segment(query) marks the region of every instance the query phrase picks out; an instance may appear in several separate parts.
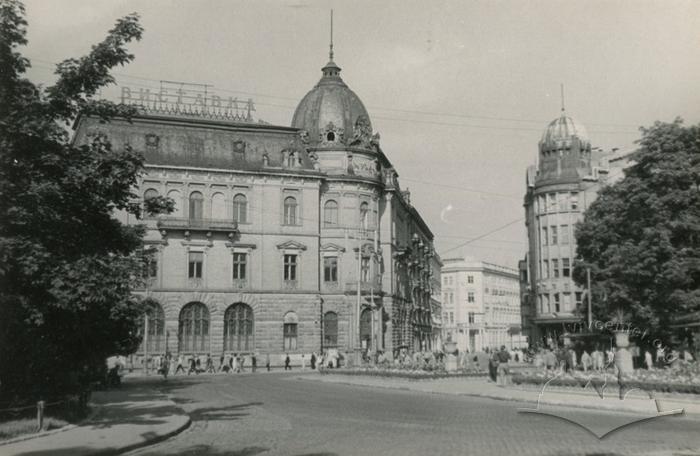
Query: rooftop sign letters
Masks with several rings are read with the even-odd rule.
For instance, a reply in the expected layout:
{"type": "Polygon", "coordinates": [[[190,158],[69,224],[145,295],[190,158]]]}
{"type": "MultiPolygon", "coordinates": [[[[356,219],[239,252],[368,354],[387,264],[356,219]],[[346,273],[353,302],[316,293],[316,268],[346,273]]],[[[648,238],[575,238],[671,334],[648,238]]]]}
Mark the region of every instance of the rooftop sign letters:
{"type": "Polygon", "coordinates": [[[121,85],[121,103],[139,106],[145,110],[151,112],[176,115],[191,115],[201,117],[217,118],[243,122],[253,122],[252,112],[256,110],[252,99],[242,100],[232,96],[224,97],[211,92],[211,86],[207,85],[185,83],[170,81],[161,81],[160,88],[137,88],[121,85]]]}

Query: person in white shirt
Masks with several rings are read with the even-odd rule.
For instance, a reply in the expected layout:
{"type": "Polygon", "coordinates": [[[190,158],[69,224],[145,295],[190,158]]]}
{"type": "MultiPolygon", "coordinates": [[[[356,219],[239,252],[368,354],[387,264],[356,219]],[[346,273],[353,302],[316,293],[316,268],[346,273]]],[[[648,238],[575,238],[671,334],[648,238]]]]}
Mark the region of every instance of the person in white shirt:
{"type": "Polygon", "coordinates": [[[649,350],[646,350],[644,354],[644,359],[645,365],[648,370],[651,370],[653,367],[653,362],[652,355],[649,350]]]}

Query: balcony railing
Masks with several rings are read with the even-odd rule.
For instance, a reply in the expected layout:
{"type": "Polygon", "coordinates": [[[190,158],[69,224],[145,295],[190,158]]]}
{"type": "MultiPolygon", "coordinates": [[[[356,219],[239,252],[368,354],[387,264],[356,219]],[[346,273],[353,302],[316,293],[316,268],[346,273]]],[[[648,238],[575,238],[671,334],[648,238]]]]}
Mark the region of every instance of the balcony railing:
{"type": "MultiPolygon", "coordinates": [[[[368,293],[373,290],[376,294],[382,290],[381,280],[374,280],[360,283],[360,291],[368,293]]],[[[357,281],[351,281],[347,282],[345,288],[346,292],[350,292],[357,293],[357,281]]]]}
{"type": "Polygon", "coordinates": [[[173,229],[199,231],[220,231],[231,232],[238,231],[238,225],[236,221],[223,219],[208,219],[206,218],[198,219],[171,217],[160,217],[158,220],[157,225],[159,229],[173,229]]]}

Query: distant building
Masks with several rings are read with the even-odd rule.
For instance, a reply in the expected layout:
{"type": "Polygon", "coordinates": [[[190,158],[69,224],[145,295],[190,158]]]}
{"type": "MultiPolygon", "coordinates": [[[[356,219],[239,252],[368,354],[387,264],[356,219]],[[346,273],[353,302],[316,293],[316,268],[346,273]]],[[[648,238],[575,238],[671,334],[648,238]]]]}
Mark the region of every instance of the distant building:
{"type": "Polygon", "coordinates": [[[153,354],[211,355],[216,358],[233,354],[271,354],[273,365],[287,352],[298,361],[303,353],[336,350],[352,358],[363,352],[431,349],[436,340],[432,332],[440,327],[430,313],[439,307],[431,297],[431,283],[440,273],[433,246],[433,234],[411,202],[409,192],[401,190],[396,170],[384,153],[363,103],[340,77],[340,68],[331,60],[323,67],[320,82],[299,102],[290,127],[253,121],[249,114],[230,116],[204,102],[196,107],[164,102],[165,95],[141,90],[140,113],[130,122],[118,119],[106,124],[85,115],[77,120],[74,143],[87,144],[97,135],[106,135],[116,149],[131,146],[145,155],[147,172],[139,179],[136,191],[143,199],[162,194],[175,200],[175,213],[139,220],[121,213],[123,223],[146,225],[146,287],[139,292],[152,303],[143,327],[145,338],[138,355],[148,357],[153,354]]]}
{"type": "Polygon", "coordinates": [[[443,260],[442,279],[443,339],[455,341],[459,350],[473,352],[489,347],[499,347],[504,345],[509,348],[518,348],[527,346],[527,340],[521,333],[520,300],[520,290],[518,270],[484,262],[469,257],[443,260]]]}
{"type": "Polygon", "coordinates": [[[526,174],[526,191],[524,202],[529,249],[524,263],[520,268],[527,282],[523,283],[522,300],[523,325],[530,338],[530,342],[551,345],[556,343],[564,323],[580,322],[581,314],[579,310],[584,306],[585,290],[574,283],[572,273],[576,252],[574,229],[576,223],[581,220],[585,211],[595,199],[600,188],[623,177],[622,169],[629,164],[629,154],[617,151],[607,152],[592,147],[584,126],[562,112],[561,116],[551,122],[545,130],[539,143],[538,165],[529,167],[526,174]]]}
{"type": "Polygon", "coordinates": [[[437,350],[442,349],[443,345],[442,332],[443,334],[442,303],[441,278],[441,272],[443,264],[438,254],[436,253],[431,259],[432,265],[431,270],[432,274],[430,279],[431,285],[431,307],[432,329],[432,347],[437,350]]]}

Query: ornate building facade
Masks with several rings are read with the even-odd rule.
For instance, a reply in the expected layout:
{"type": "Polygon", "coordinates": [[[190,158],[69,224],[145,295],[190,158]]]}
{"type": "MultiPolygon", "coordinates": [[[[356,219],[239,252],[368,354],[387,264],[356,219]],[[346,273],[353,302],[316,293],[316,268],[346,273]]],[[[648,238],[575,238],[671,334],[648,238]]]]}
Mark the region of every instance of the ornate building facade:
{"type": "Polygon", "coordinates": [[[382,150],[364,104],[345,83],[331,57],[318,84],[299,102],[290,127],[255,122],[248,116],[228,116],[215,112],[163,107],[158,94],[142,96],[140,113],[130,121],[116,119],[106,125],[87,116],[77,120],[74,142],[82,145],[96,135],[106,135],[115,148],[131,146],[145,155],[147,172],[140,178],[138,193],[145,199],[161,194],[175,200],[174,213],[138,220],[119,214],[123,223],[146,223],[147,287],[140,292],[152,305],[145,322],[141,356],[168,351],[186,355],[270,354],[275,365],[286,352],[297,362],[303,353],[336,350],[355,360],[363,350],[391,352],[432,349],[434,322],[431,315],[431,281],[441,273],[434,259],[433,234],[410,201],[410,194],[400,188],[396,170],[382,150]]]}
{"type": "Polygon", "coordinates": [[[526,191],[524,202],[528,240],[528,252],[521,267],[521,276],[524,280],[521,297],[524,330],[530,336],[530,343],[552,346],[556,344],[564,324],[580,322],[585,299],[585,290],[575,284],[572,277],[576,248],[574,233],[575,224],[583,218],[584,212],[595,199],[601,186],[613,182],[622,177],[622,170],[628,163],[629,154],[617,151],[605,152],[598,148],[593,148],[584,126],[563,112],[547,126],[539,143],[538,165],[528,168],[526,176],[526,191]]]}

